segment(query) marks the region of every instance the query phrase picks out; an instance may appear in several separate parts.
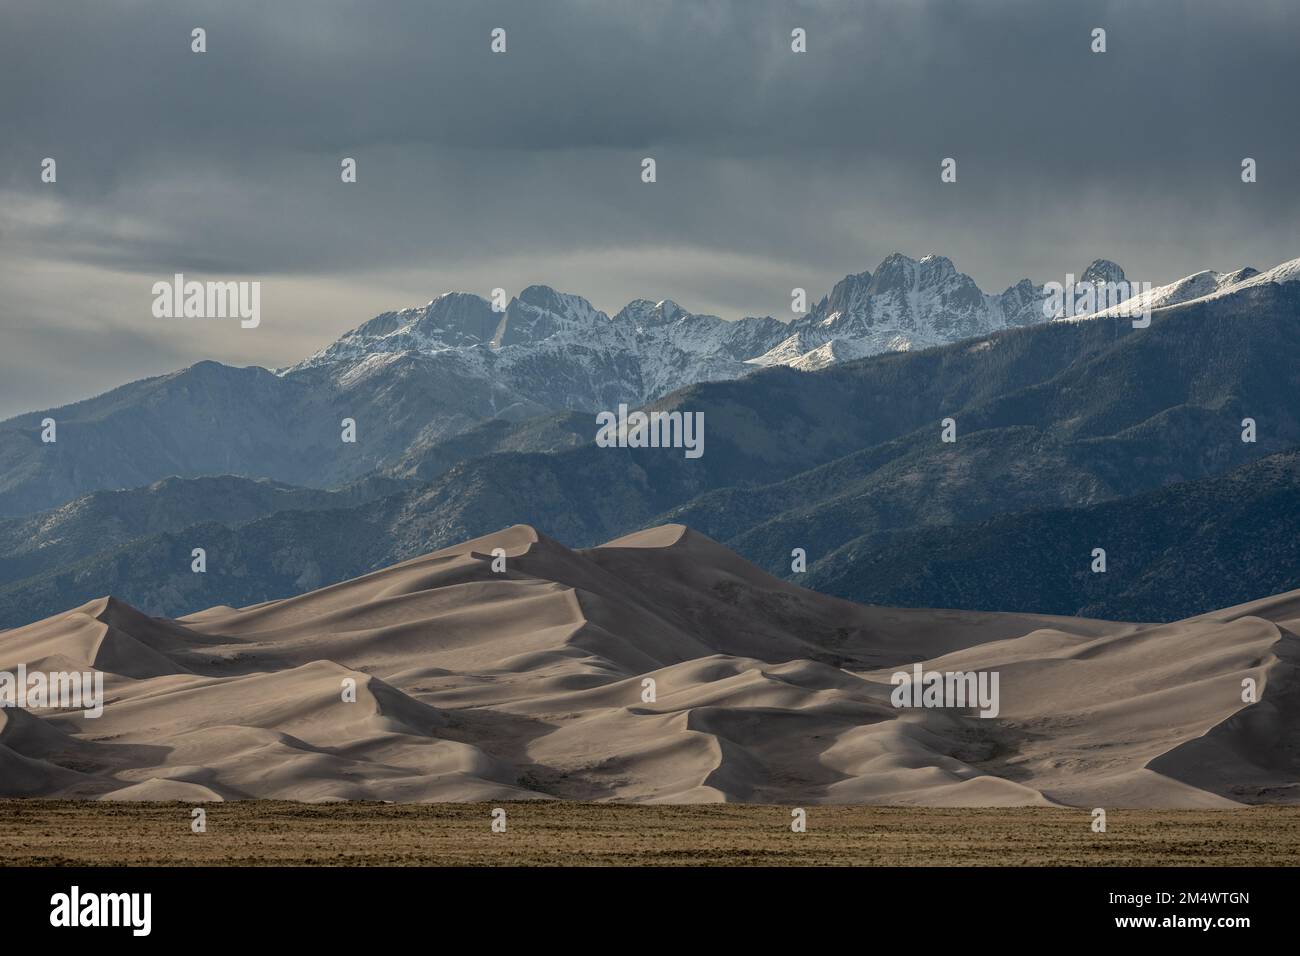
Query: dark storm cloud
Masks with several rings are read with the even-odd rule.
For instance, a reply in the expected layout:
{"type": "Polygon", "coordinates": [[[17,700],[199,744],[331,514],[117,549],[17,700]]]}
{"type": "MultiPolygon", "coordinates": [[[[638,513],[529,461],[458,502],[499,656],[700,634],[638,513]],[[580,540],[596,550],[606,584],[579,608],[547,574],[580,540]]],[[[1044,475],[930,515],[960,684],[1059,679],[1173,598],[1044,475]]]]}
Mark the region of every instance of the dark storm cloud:
{"type": "MultiPolygon", "coordinates": [[[[1299,254],[1300,131],[1294,121],[1300,5],[1280,3],[839,2],[539,0],[210,2],[9,4],[0,38],[0,234],[7,256],[148,277],[176,272],[333,278],[406,269],[458,288],[548,280],[614,309],[634,295],[667,296],[724,314],[779,313],[794,283],[818,295],[843,273],[871,268],[889,251],[945,253],[989,290],[1026,275],[1046,280],[1104,254],[1140,277],[1162,282],[1205,267],[1267,266],[1299,254]],[[1237,177],[1243,155],[1259,160],[1260,182],[1246,188],[1237,177]],[[59,160],[57,187],[38,183],[41,157],[59,160]],[[796,25],[808,30],[809,53],[791,54],[788,34],[796,25]],[[359,183],[339,183],[341,157],[358,159],[359,183]],[[640,184],[639,160],[656,157],[660,182],[640,184]],[[939,160],[958,159],[958,183],[939,184],[939,160]],[[488,53],[489,31],[507,29],[509,53],[488,53]],[[192,27],[207,29],[209,53],[189,52],[192,27]],[[1107,29],[1108,53],[1090,53],[1090,30],[1107,29]],[[711,276],[711,255],[732,263],[711,276]]],[[[287,363],[365,315],[333,316],[275,340],[284,347],[264,364],[287,363]]],[[[3,317],[32,330],[25,346],[40,365],[39,329],[57,329],[64,306],[52,292],[46,308],[3,317]]],[[[139,308],[135,298],[98,304],[128,326],[139,308]]],[[[12,268],[0,276],[0,293],[24,279],[12,268]]],[[[173,362],[179,344],[170,341],[157,362],[173,362]]],[[[224,358],[220,342],[203,339],[199,346],[224,358]]]]}

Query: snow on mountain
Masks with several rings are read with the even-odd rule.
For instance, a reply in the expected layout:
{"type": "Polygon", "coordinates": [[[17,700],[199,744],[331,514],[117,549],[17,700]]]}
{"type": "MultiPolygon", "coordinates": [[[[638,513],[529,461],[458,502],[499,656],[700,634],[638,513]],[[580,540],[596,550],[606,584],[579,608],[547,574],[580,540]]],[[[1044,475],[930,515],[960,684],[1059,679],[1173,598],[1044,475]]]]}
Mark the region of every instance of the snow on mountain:
{"type": "Polygon", "coordinates": [[[917,261],[895,253],[884,260],[873,274],[866,272],[846,277],[808,315],[790,324],[788,336],[766,353],[751,360],[754,365],[786,365],[808,369],[886,351],[901,351],[940,345],[1006,328],[1044,321],[1043,290],[1026,279],[999,294],[984,294],[969,276],[957,271],[950,259],[930,254],[917,261]]]}
{"type": "Polygon", "coordinates": [[[583,298],[535,285],[520,292],[501,313],[485,299],[468,293],[446,293],[422,307],[379,315],[280,375],[326,374],[344,389],[393,365],[392,355],[418,356],[431,373],[458,379],[479,376],[492,380],[494,404],[580,409],[609,408],[623,402],[643,404],[688,384],[736,378],[763,366],[781,365],[810,370],[876,353],[926,347],[1042,320],[1042,289],[1025,280],[997,295],[985,294],[946,257],[930,255],[918,260],[894,253],[874,271],[847,276],[808,314],[786,323],[769,317],[729,320],[688,311],[671,300],[633,300],[611,318],[583,298]]]}
{"type": "Polygon", "coordinates": [[[1106,259],[1097,259],[1090,264],[1079,278],[1079,282],[1087,282],[1096,284],[1109,283],[1116,283],[1125,281],[1125,272],[1118,264],[1106,259]]]}
{"type": "Polygon", "coordinates": [[[433,372],[445,368],[462,375],[476,368],[519,401],[538,403],[548,408],[595,409],[614,407],[620,402],[645,403],[681,387],[703,381],[733,379],[753,370],[745,361],[764,352],[786,334],[787,325],[771,318],[749,318],[733,321],[689,312],[671,301],[634,300],[612,318],[579,296],[561,293],[544,286],[531,286],[512,299],[503,313],[494,312],[489,301],[467,293],[446,293],[424,307],[384,314],[372,319],[297,365],[280,371],[280,375],[327,374],[342,388],[388,364],[375,356],[418,355],[428,362],[433,372]]]}
{"type": "MultiPolygon", "coordinates": [[[[1271,283],[1282,284],[1300,282],[1300,259],[1293,259],[1262,273],[1252,267],[1244,267],[1228,273],[1206,270],[1182,278],[1172,283],[1142,291],[1112,306],[1089,313],[1073,316],[1065,320],[1074,321],[1104,318],[1137,316],[1200,299],[1216,298],[1241,292],[1271,283]]],[[[1101,282],[1131,282],[1116,265],[1099,259],[1080,279],[1101,282]],[[1092,272],[1100,264],[1110,267],[1092,272]]]]}
{"type": "Polygon", "coordinates": [[[1090,316],[1096,318],[1113,316],[1142,314],[1155,309],[1179,304],[1217,292],[1239,282],[1243,273],[1253,275],[1256,270],[1247,269],[1225,274],[1207,270],[1185,277],[1173,283],[1144,291],[1110,308],[1097,311],[1090,316]]]}
{"type": "Polygon", "coordinates": [[[1229,275],[1229,277],[1237,277],[1230,287],[1219,289],[1220,293],[1227,291],[1245,289],[1271,284],[1283,285],[1300,282],[1300,257],[1282,263],[1262,273],[1250,268],[1243,269],[1229,275]]]}
{"type": "MultiPolygon", "coordinates": [[[[535,284],[523,290],[499,313],[481,296],[450,291],[422,307],[379,315],[280,375],[327,376],[341,391],[374,386],[375,376],[423,377],[457,398],[458,416],[489,416],[534,414],[548,409],[595,410],[617,407],[618,403],[646,404],[674,390],[700,382],[734,379],[767,365],[813,370],[883,352],[919,349],[1049,320],[1046,289],[1025,279],[998,294],[985,293],[947,258],[930,254],[918,260],[893,253],[874,271],[846,276],[805,315],[785,323],[769,317],[733,320],[691,312],[671,300],[634,299],[611,318],[584,298],[535,284]]],[[[1135,314],[1274,282],[1295,282],[1300,276],[1300,259],[1261,273],[1249,268],[1227,273],[1204,271],[1141,293],[1118,305],[1067,319],[1072,321],[1135,314]]],[[[1084,270],[1075,283],[1114,284],[1129,281],[1117,263],[1098,258],[1084,270]]]]}
{"type": "MultiPolygon", "coordinates": [[[[777,365],[812,370],[882,352],[919,349],[1045,321],[1045,289],[1025,279],[998,294],[985,293],[946,257],[930,254],[918,260],[893,253],[873,271],[846,276],[806,314],[786,323],[767,316],[730,320],[691,312],[671,300],[635,299],[611,317],[581,297],[538,285],[523,289],[501,313],[476,294],[448,292],[424,306],[377,316],[280,375],[325,375],[343,390],[392,366],[410,375],[413,361],[424,374],[462,383],[478,379],[490,384],[491,409],[483,409],[487,418],[504,407],[594,410],[616,407],[618,403],[645,404],[688,384],[737,378],[761,367],[777,365]],[[393,356],[406,356],[411,362],[395,363],[393,356]]],[[[1102,282],[1123,278],[1123,271],[1113,263],[1099,259],[1084,273],[1102,282]]],[[[1200,285],[1176,294],[1204,294],[1200,285]]]]}
{"type": "Polygon", "coordinates": [[[491,343],[503,317],[493,311],[488,301],[469,293],[447,292],[421,308],[411,308],[379,315],[353,330],[297,365],[293,369],[360,361],[372,354],[409,352],[428,353],[457,348],[470,348],[491,343]]]}

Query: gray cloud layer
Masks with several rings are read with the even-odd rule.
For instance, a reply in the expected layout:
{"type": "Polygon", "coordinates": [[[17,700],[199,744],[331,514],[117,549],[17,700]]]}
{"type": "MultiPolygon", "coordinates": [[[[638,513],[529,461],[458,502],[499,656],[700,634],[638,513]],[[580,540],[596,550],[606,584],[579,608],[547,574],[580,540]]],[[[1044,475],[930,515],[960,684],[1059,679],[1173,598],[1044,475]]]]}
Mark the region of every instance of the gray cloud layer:
{"type": "Polygon", "coordinates": [[[1202,268],[1265,267],[1300,254],[1300,130],[1294,120],[1300,7],[1289,2],[877,2],[529,0],[225,3],[18,3],[6,9],[0,47],[0,319],[8,346],[0,357],[0,415],[63,401],[207,357],[273,366],[293,361],[379,310],[422,302],[451,287],[476,291],[543,282],[584,294],[609,311],[635,296],[671,297],[700,312],[785,315],[791,285],[818,295],[843,274],[873,267],[889,251],[945,253],[988,290],[1027,276],[1044,281],[1106,255],[1140,279],[1163,282],[1202,268]],[[162,325],[149,314],[149,285],[178,270],[204,277],[263,279],[265,320],[258,331],[199,324],[162,325]],[[58,185],[39,183],[41,157],[59,160],[58,185]],[[339,183],[341,157],[357,157],[359,183],[339,183]],[[507,28],[509,53],[489,54],[489,30],[507,28]],[[1260,182],[1240,184],[1241,157],[1258,159],[1260,182]],[[940,184],[939,159],[958,159],[958,183],[940,184]],[[660,182],[643,186],[638,163],[656,157],[660,182]],[[1108,29],[1108,53],[1089,52],[1092,27],[1108,29]],[[192,27],[207,29],[209,53],[189,52],[192,27]],[[790,53],[789,31],[807,29],[809,53],[790,53]]]}

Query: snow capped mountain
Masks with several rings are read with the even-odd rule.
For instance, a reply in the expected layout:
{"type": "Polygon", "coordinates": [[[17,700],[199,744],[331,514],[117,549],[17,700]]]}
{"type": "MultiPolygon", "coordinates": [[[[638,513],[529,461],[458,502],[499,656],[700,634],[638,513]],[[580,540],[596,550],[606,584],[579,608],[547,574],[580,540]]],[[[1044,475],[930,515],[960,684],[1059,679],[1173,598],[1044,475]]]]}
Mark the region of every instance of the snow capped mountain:
{"type": "Polygon", "coordinates": [[[1125,280],[1124,270],[1117,264],[1107,259],[1097,259],[1092,262],[1080,277],[1079,281],[1097,284],[1112,282],[1121,282],[1125,280]]]}
{"type": "MultiPolygon", "coordinates": [[[[928,255],[918,260],[893,253],[874,270],[846,276],[806,314],[787,323],[768,317],[733,320],[693,313],[671,300],[634,300],[611,317],[583,298],[538,285],[525,288],[499,313],[480,296],[450,291],[422,307],[378,315],[280,376],[326,378],[342,393],[362,386],[374,392],[377,378],[429,381],[454,406],[457,428],[476,417],[522,417],[558,409],[590,411],[651,402],[674,390],[700,382],[734,379],[767,365],[812,370],[882,352],[924,348],[1045,321],[1046,289],[1025,279],[998,294],[985,293],[946,256],[928,255]]],[[[1300,271],[1299,259],[1261,274],[1250,268],[1228,273],[1205,271],[1139,294],[1122,305],[1083,317],[1098,318],[1137,308],[1154,309],[1250,287],[1254,283],[1295,281],[1300,271]]],[[[1100,258],[1087,267],[1076,282],[1123,283],[1126,275],[1116,263],[1100,258]]],[[[430,423],[431,435],[453,425],[430,423]]]]}
{"type": "MultiPolygon", "coordinates": [[[[1088,313],[1062,320],[1071,321],[1142,315],[1161,309],[1202,299],[1216,298],[1272,284],[1300,283],[1300,259],[1293,259],[1262,273],[1249,266],[1225,273],[1209,270],[1198,272],[1166,285],[1139,292],[1114,305],[1088,313]]],[[[1107,282],[1132,282],[1116,264],[1099,259],[1081,276],[1080,281],[1107,282]]]]}
{"type": "MultiPolygon", "coordinates": [[[[1207,270],[1185,277],[1173,283],[1137,293],[1119,304],[1082,316],[1088,318],[1142,314],[1155,309],[1183,303],[1214,293],[1236,284],[1245,278],[1256,274],[1256,270],[1248,268],[1225,274],[1207,270]]],[[[1126,281],[1121,269],[1118,279],[1109,279],[1101,281],[1126,281]]]]}
{"type": "Polygon", "coordinates": [[[1006,328],[1044,321],[1042,289],[1026,279],[997,295],[985,294],[945,256],[929,255],[917,260],[895,253],[883,261],[874,274],[867,272],[846,277],[806,316],[790,324],[788,336],[767,353],[752,360],[757,365],[783,365],[811,369],[880,352],[909,350],[944,344],[1006,328]]]}
{"type": "Polygon", "coordinates": [[[469,293],[447,292],[423,307],[383,313],[344,335],[327,347],[297,365],[294,369],[328,364],[357,362],[371,354],[411,352],[431,353],[447,349],[471,347],[491,342],[503,317],[493,311],[488,301],[469,293]]]}
{"type": "Polygon", "coordinates": [[[519,403],[574,409],[608,408],[621,402],[646,403],[688,384],[739,377],[763,366],[782,365],[809,370],[879,352],[926,347],[1042,320],[1042,289],[1025,280],[998,295],[985,294],[946,257],[931,255],[918,260],[894,253],[874,271],[847,276],[808,314],[787,323],[768,317],[728,321],[712,315],[692,313],[671,300],[633,300],[611,318],[582,297],[531,285],[497,313],[484,298],[466,293],[445,293],[424,307],[381,314],[282,374],[291,375],[322,369],[342,387],[390,365],[393,355],[419,356],[434,371],[457,377],[480,374],[490,379],[508,405],[519,403]]]}
{"type": "MultiPolygon", "coordinates": [[[[345,484],[378,469],[430,461],[449,466],[470,453],[540,451],[550,441],[569,448],[575,416],[594,427],[593,412],[646,404],[682,386],[745,376],[767,364],[814,370],[889,349],[905,350],[973,334],[951,357],[979,353],[995,343],[984,331],[1044,323],[1045,288],[1024,280],[997,294],[985,294],[943,258],[893,256],[875,270],[845,277],[807,314],[787,323],[771,318],[723,319],[691,312],[670,300],[635,300],[610,317],[584,299],[540,286],[524,289],[499,312],[480,296],[448,292],[423,306],[376,316],[291,369],[237,368],[208,360],[167,375],[131,382],[94,399],[18,417],[6,424],[15,440],[0,443],[9,463],[0,469],[0,513],[23,514],[54,507],[90,490],[135,487],[166,477],[239,474],[316,487],[345,484]],[[28,439],[47,415],[95,434],[55,457],[28,439]],[[344,419],[354,422],[359,440],[339,450],[344,419]]],[[[1300,258],[1265,271],[1203,272],[1143,293],[1160,312],[1195,316],[1203,333],[1205,320],[1269,328],[1276,338],[1300,312],[1300,258]]],[[[1081,274],[1097,281],[1119,282],[1123,270],[1101,259],[1081,274]]],[[[737,385],[683,398],[722,409],[737,385]]],[[[797,377],[754,375],[773,382],[772,396],[803,387],[797,377]]],[[[820,395],[826,382],[809,381],[805,387],[820,395]]],[[[921,368],[905,361],[886,363],[894,368],[921,368]]],[[[1179,342],[1177,321],[1166,339],[1179,342]]]]}
{"type": "Polygon", "coordinates": [[[381,369],[399,355],[422,357],[433,372],[462,375],[477,369],[517,401],[557,409],[597,409],[615,407],[619,402],[645,403],[683,386],[703,381],[732,379],[753,370],[745,361],[766,351],[787,333],[787,325],[771,318],[750,318],[733,321],[686,311],[672,301],[634,300],[612,318],[580,296],[561,293],[544,286],[530,286],[509,302],[504,312],[496,313],[487,300],[465,293],[446,293],[424,307],[377,316],[294,367],[280,371],[282,375],[328,374],[344,389],[364,371],[381,369]]]}

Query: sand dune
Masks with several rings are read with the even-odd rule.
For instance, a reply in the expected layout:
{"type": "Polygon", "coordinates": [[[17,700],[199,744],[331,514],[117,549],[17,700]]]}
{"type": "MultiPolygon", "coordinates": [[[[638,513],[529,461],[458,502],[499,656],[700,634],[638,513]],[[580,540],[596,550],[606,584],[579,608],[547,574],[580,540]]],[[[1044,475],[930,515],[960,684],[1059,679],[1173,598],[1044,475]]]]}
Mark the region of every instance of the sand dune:
{"type": "Polygon", "coordinates": [[[0,708],[0,795],[184,801],[232,799],[451,801],[561,798],[650,802],[858,803],[951,806],[1046,805],[1216,808],[1246,803],[1300,803],[1300,692],[1296,678],[1300,591],[1158,627],[1025,615],[863,607],[801,589],[769,576],[707,538],[677,525],[654,528],[583,552],[570,550],[527,527],[516,527],[305,595],[243,609],[214,608],[174,621],[151,619],[111,597],[0,635],[0,670],[97,670],[104,673],[107,704],[98,719],[74,710],[0,708]],[[997,672],[1001,712],[983,719],[972,708],[896,708],[889,676],[918,662],[928,671],[997,672]],[[1244,678],[1255,680],[1259,702],[1242,702],[1244,678]],[[493,555],[505,555],[506,571],[493,572],[493,555]]]}

